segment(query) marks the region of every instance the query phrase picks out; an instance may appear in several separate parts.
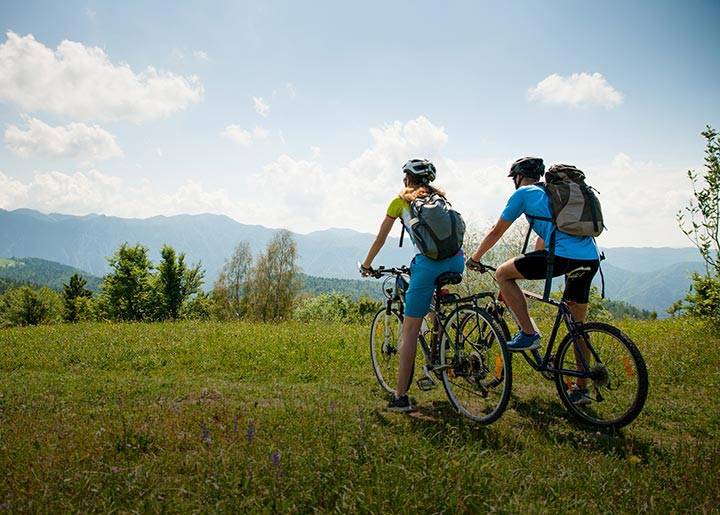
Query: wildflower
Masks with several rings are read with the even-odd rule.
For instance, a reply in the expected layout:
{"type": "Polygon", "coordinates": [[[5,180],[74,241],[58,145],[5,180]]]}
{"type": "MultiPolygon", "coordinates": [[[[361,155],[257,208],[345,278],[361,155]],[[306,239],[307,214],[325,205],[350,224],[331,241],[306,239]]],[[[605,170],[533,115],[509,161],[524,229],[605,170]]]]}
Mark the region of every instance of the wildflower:
{"type": "Polygon", "coordinates": [[[280,465],[281,459],[281,452],[278,450],[276,450],[272,452],[270,456],[272,464],[277,467],[280,465]]]}
{"type": "Polygon", "coordinates": [[[212,442],[211,435],[209,428],[206,427],[204,423],[200,423],[201,431],[201,439],[204,443],[208,445],[212,442]]]}
{"type": "Polygon", "coordinates": [[[253,440],[255,436],[256,432],[254,420],[250,420],[248,424],[248,426],[245,433],[248,444],[252,443],[253,440]]]}

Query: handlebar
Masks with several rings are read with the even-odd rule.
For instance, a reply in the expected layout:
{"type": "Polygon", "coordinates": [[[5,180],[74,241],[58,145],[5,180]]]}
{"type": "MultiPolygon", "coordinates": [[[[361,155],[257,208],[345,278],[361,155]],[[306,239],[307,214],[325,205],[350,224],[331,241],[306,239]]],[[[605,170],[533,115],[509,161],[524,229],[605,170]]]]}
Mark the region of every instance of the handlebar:
{"type": "Polygon", "coordinates": [[[360,271],[364,275],[370,276],[375,278],[379,278],[385,275],[396,275],[409,274],[410,270],[408,266],[394,267],[387,268],[383,266],[380,266],[374,269],[373,268],[367,269],[363,269],[362,265],[358,263],[358,267],[360,271]]]}
{"type": "Polygon", "coordinates": [[[480,273],[484,273],[490,271],[496,271],[496,268],[490,265],[475,261],[470,257],[466,262],[466,267],[470,270],[472,270],[480,273]]]}

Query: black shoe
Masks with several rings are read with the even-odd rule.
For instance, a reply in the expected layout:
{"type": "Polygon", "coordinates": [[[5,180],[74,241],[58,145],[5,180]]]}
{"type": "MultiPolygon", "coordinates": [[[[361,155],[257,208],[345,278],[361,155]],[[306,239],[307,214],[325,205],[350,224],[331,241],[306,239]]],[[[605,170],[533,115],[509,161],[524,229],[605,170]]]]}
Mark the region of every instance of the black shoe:
{"type": "Polygon", "coordinates": [[[387,408],[389,411],[400,412],[408,412],[412,410],[412,407],[409,400],[408,395],[403,396],[399,397],[392,396],[394,397],[388,402],[387,408]]]}

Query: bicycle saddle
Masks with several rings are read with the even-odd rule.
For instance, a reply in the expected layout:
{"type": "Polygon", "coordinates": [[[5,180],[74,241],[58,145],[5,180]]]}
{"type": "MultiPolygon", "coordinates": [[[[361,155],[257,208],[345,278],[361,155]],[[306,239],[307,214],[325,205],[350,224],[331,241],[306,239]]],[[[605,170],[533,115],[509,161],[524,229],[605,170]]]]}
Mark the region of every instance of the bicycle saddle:
{"type": "Polygon", "coordinates": [[[435,285],[439,287],[444,286],[450,284],[459,284],[462,280],[462,274],[453,272],[445,272],[437,277],[435,281],[435,285]]]}

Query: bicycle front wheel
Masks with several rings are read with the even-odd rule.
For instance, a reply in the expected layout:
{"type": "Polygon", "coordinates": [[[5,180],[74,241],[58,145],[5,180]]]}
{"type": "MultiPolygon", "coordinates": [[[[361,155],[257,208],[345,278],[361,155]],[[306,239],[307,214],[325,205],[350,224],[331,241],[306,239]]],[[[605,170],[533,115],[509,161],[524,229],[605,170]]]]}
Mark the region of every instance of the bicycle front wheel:
{"type": "Polygon", "coordinates": [[[629,337],[613,326],[603,323],[587,323],[578,328],[581,336],[574,339],[568,334],[560,344],[556,358],[555,365],[558,370],[580,371],[586,373],[587,377],[578,378],[571,375],[560,373],[556,374],[556,385],[560,399],[571,414],[581,421],[596,426],[618,429],[632,422],[640,413],[644,406],[649,388],[648,374],[644,360],[639,350],[629,337]],[[588,389],[589,397],[581,402],[572,402],[568,395],[574,382],[588,389]],[[582,364],[581,351],[587,365],[587,370],[582,364]]]}
{"type": "Polygon", "coordinates": [[[490,424],[499,418],[507,407],[512,386],[512,370],[510,353],[507,349],[502,330],[495,319],[484,309],[469,306],[459,308],[448,319],[445,325],[441,342],[440,357],[442,380],[448,398],[457,411],[471,420],[483,424],[490,424]],[[456,320],[460,320],[458,326],[454,325],[456,320]]]}
{"type": "Polygon", "coordinates": [[[394,394],[397,381],[399,362],[399,349],[401,344],[402,328],[402,321],[399,315],[393,310],[388,314],[384,307],[375,316],[371,325],[370,344],[370,351],[373,370],[380,386],[386,391],[394,394]]]}

